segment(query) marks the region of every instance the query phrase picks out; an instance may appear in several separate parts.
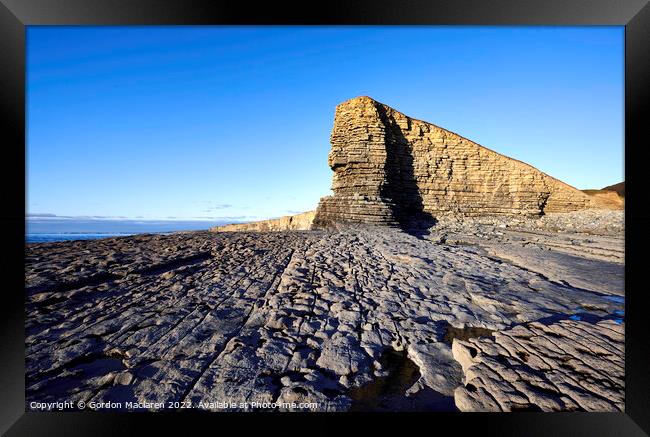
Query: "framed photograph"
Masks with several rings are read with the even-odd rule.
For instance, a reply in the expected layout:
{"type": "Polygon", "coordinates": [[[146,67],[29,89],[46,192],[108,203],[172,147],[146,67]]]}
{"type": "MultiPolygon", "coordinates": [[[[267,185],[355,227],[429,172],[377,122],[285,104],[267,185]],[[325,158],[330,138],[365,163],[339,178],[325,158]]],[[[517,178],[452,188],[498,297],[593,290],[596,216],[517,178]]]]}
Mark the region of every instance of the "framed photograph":
{"type": "Polygon", "coordinates": [[[336,432],[356,420],[370,432],[445,425],[463,434],[516,435],[646,435],[650,432],[643,271],[649,221],[643,188],[647,129],[648,65],[650,8],[645,1],[354,2],[302,7],[199,1],[2,1],[3,117],[6,121],[3,274],[6,284],[2,339],[3,352],[1,430],[9,435],[98,435],[191,425],[336,432]]]}

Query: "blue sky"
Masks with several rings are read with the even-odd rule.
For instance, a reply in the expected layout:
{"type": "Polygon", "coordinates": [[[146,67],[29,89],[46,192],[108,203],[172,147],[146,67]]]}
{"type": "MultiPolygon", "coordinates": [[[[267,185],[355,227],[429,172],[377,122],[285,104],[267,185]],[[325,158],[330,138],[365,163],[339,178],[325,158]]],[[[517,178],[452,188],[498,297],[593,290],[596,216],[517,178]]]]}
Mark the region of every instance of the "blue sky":
{"type": "Polygon", "coordinates": [[[330,194],[331,171],[326,164],[335,105],[353,97],[366,94],[408,115],[447,128],[496,151],[528,163],[578,188],[600,188],[624,180],[624,27],[140,27],[29,27],[27,34],[27,214],[32,215],[108,218],[143,220],[181,220],[241,221],[281,216],[315,208],[320,197],[330,194]]]}

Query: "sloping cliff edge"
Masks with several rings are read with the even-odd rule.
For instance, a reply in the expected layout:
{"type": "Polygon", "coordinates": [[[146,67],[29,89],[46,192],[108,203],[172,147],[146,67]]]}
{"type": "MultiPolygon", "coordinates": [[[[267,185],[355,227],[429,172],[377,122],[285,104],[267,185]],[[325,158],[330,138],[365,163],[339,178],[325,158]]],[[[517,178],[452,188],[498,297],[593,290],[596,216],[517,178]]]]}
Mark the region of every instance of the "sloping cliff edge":
{"type": "Polygon", "coordinates": [[[247,223],[223,225],[210,228],[211,232],[239,232],[246,231],[265,232],[272,231],[295,230],[310,230],[315,215],[315,211],[308,211],[297,215],[285,216],[275,219],[247,223]]]}
{"type": "Polygon", "coordinates": [[[591,190],[581,191],[536,169],[530,165],[495,152],[443,128],[405,115],[367,96],[360,96],[337,105],[331,140],[332,145],[328,158],[328,164],[334,172],[332,186],[334,195],[322,198],[316,210],[271,220],[214,227],[209,230],[218,232],[302,230],[332,228],[347,224],[406,225],[414,219],[430,221],[436,217],[451,213],[466,216],[494,215],[517,216],[540,216],[545,214],[578,211],[588,209],[624,209],[624,202],[615,191],[591,190]]]}

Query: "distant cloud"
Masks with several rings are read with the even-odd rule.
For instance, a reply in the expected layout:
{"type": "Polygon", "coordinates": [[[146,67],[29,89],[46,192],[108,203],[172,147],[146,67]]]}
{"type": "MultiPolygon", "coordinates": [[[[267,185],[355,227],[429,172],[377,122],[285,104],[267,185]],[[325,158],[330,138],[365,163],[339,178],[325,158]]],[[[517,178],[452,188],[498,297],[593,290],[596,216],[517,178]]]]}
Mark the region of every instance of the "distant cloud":
{"type": "Polygon", "coordinates": [[[72,216],[60,215],[49,213],[26,213],[26,219],[31,223],[38,222],[43,223],[66,222],[89,222],[112,221],[128,222],[147,223],[154,223],[190,221],[233,221],[254,220],[258,217],[244,216],[214,216],[210,215],[190,217],[168,216],[161,218],[146,218],[143,216],[128,217],[124,216],[116,216],[86,215],[72,216]]]}
{"type": "Polygon", "coordinates": [[[57,215],[48,213],[28,213],[27,216],[28,217],[40,218],[51,217],[58,217],[57,215]]]}
{"type": "Polygon", "coordinates": [[[193,218],[196,218],[194,219],[211,220],[239,220],[250,219],[250,217],[246,216],[198,216],[193,218]]]}
{"type": "Polygon", "coordinates": [[[218,210],[231,208],[234,206],[230,204],[216,204],[209,207],[206,210],[202,211],[207,213],[218,210]]]}
{"type": "Polygon", "coordinates": [[[106,219],[114,220],[129,219],[129,217],[123,216],[113,216],[91,215],[82,215],[76,216],[60,215],[49,213],[27,213],[25,218],[32,219],[44,219],[75,220],[83,220],[81,219],[90,220],[108,220],[106,219]]]}

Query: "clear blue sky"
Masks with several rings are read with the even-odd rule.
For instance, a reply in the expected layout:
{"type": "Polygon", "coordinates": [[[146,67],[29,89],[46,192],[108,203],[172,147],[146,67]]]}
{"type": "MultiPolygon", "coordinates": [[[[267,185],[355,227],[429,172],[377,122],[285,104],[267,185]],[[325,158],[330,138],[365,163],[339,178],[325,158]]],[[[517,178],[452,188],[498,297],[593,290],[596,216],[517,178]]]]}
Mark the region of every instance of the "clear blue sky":
{"type": "Polygon", "coordinates": [[[27,213],[34,214],[162,219],[248,220],[286,215],[315,208],[320,197],[330,193],[331,171],[326,164],[335,105],[355,96],[368,95],[408,115],[442,126],[503,154],[522,160],[578,188],[600,188],[624,180],[624,27],[113,27],[29,27],[27,34],[27,213]]]}

